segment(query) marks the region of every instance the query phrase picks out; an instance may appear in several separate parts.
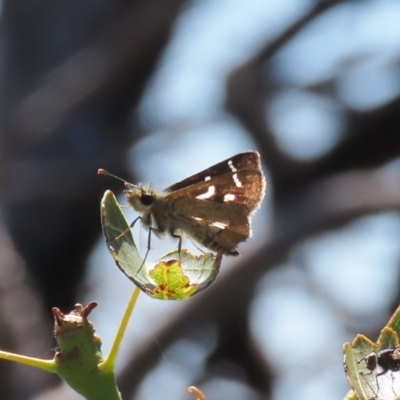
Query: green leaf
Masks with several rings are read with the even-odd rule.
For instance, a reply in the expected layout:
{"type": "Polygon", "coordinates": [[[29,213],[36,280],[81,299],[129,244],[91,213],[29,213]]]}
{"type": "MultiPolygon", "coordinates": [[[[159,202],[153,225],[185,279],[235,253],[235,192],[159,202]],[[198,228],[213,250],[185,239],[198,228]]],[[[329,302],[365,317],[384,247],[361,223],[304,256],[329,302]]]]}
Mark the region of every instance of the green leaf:
{"type": "Polygon", "coordinates": [[[344,396],[343,400],[359,400],[359,399],[356,395],[353,390],[350,390],[350,391],[346,393],[345,398],[344,396]]]}
{"type": "Polygon", "coordinates": [[[141,257],[136,245],[129,225],[112,191],[106,191],[101,202],[101,214],[103,231],[108,248],[117,265],[126,276],[151,297],[168,300],[186,299],[207,288],[216,278],[218,274],[222,256],[211,253],[207,253],[197,256],[184,249],[180,253],[177,249],[168,253],[155,263],[144,261],[141,257]]]}
{"type": "Polygon", "coordinates": [[[400,338],[400,307],[398,307],[389,321],[387,325],[389,327],[395,331],[397,335],[398,338],[400,338]]]}
{"type": "Polygon", "coordinates": [[[374,343],[363,335],[357,335],[355,339],[352,343],[345,343],[343,348],[344,356],[344,366],[346,375],[351,387],[360,400],[382,399],[393,400],[400,394],[400,377],[398,372],[388,371],[384,375],[377,376],[382,370],[379,366],[372,371],[367,368],[366,361],[362,359],[372,352],[378,353],[382,349],[397,347],[399,344],[397,333],[391,328],[386,326],[381,332],[377,343],[374,343]]]}

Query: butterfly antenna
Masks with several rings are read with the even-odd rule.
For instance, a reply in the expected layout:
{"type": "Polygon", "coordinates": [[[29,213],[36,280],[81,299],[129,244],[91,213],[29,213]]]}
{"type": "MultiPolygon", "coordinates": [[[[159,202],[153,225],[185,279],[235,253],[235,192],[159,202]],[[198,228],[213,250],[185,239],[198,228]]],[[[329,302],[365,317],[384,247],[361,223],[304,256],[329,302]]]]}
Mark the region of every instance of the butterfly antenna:
{"type": "Polygon", "coordinates": [[[137,186],[109,172],[103,169],[98,169],[97,173],[99,174],[97,175],[103,175],[112,177],[123,182],[127,188],[132,187],[137,187],[137,186]]]}

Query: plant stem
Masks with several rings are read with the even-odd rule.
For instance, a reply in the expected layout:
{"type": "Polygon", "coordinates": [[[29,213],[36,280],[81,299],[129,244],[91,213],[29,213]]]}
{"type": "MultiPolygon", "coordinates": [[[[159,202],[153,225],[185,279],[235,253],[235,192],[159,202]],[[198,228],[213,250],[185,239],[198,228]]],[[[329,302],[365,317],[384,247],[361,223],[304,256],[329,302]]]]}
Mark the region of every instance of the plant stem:
{"type": "Polygon", "coordinates": [[[99,365],[99,369],[105,372],[113,370],[115,365],[120,346],[132,313],[138,297],[140,292],[140,288],[136,286],[132,294],[125,312],[118,330],[111,349],[109,353],[104,362],[99,365]]]}

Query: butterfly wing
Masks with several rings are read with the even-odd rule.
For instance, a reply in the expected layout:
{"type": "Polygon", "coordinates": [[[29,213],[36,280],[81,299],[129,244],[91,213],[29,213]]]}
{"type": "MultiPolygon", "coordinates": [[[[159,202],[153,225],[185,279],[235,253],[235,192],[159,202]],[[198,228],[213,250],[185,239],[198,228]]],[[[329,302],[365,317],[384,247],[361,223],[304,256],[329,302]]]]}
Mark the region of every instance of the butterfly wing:
{"type": "Polygon", "coordinates": [[[249,218],[236,208],[228,205],[220,209],[213,204],[203,200],[185,198],[181,198],[175,202],[174,206],[176,215],[179,219],[179,229],[185,232],[199,243],[212,250],[226,254],[234,255],[238,254],[235,248],[237,244],[245,240],[251,236],[251,232],[249,218]],[[195,211],[192,210],[195,206],[195,211]]]}
{"type": "Polygon", "coordinates": [[[173,212],[176,228],[180,229],[206,247],[227,254],[234,255],[238,254],[235,248],[238,244],[251,236],[250,219],[251,213],[257,209],[264,196],[265,188],[265,180],[261,169],[259,155],[256,151],[239,154],[177,184],[173,185],[166,190],[167,194],[164,201],[173,212]]]}
{"type": "Polygon", "coordinates": [[[165,189],[164,192],[173,192],[193,186],[223,174],[231,174],[243,170],[256,170],[261,171],[260,156],[258,152],[254,151],[250,151],[248,152],[240,153],[230,158],[212,166],[194,175],[172,185],[165,189]]]}

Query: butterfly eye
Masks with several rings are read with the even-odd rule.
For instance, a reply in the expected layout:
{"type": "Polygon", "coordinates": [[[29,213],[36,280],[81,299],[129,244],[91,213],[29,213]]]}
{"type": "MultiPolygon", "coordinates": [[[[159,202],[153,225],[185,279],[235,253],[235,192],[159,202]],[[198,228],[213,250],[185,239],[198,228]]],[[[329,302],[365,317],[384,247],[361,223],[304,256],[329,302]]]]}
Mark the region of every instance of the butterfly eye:
{"type": "Polygon", "coordinates": [[[154,199],[152,195],[146,194],[143,193],[140,198],[141,203],[146,206],[150,206],[153,203],[154,199]]]}

